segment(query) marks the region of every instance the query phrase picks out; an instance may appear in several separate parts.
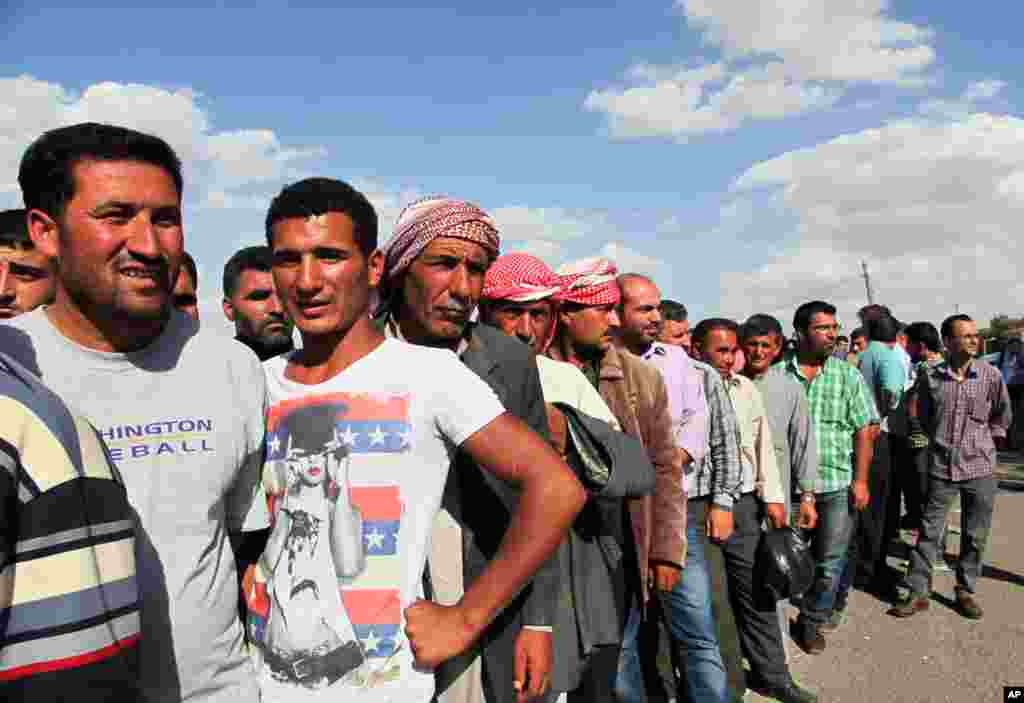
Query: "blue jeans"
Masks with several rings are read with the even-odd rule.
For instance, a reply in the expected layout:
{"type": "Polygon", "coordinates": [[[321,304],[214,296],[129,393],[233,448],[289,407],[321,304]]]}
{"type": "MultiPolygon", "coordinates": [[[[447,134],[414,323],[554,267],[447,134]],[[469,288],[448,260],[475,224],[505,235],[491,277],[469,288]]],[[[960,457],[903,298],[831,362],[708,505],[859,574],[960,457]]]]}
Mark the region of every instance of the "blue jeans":
{"type": "MultiPolygon", "coordinates": [[[[686,681],[680,683],[685,686],[687,700],[711,703],[725,703],[729,700],[726,673],[719,648],[716,624],[712,614],[710,580],[705,554],[705,521],[708,499],[692,499],[687,506],[687,546],[686,563],[682,577],[671,592],[655,591],[653,595],[658,598],[679,660],[685,663],[686,681]]],[[[621,703],[640,703],[644,700],[643,679],[638,642],[640,623],[639,612],[634,608],[627,623],[616,683],[616,693],[621,703]]]]}
{"type": "Polygon", "coordinates": [[[853,509],[850,504],[850,495],[848,489],[816,495],[816,507],[818,515],[818,523],[810,533],[812,551],[816,563],[815,580],[810,590],[801,601],[799,623],[803,625],[820,625],[825,623],[831,615],[839,579],[845,568],[853,523],[853,509]]]}

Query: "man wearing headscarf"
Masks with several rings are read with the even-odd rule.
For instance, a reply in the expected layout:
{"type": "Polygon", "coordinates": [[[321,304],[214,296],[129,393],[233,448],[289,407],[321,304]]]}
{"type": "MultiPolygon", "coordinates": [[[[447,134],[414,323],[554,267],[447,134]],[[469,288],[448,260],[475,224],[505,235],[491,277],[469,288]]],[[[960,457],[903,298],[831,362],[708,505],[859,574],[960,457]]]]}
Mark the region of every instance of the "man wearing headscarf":
{"type": "Polygon", "coordinates": [[[686,498],[683,486],[682,454],[676,450],[666,384],[660,372],[618,344],[612,331],[621,324],[616,311],[621,298],[615,265],[608,259],[598,257],[564,265],[558,271],[564,288],[556,297],[559,304],[555,337],[547,353],[551,358],[569,362],[581,369],[612,410],[624,432],[642,442],[656,473],[655,495],[627,501],[633,537],[635,567],[632,571],[631,595],[638,607],[626,623],[622,647],[622,665],[615,681],[616,692],[622,702],[644,700],[638,655],[640,622],[652,590],[669,589],[674,585],[668,578],[655,580],[655,566],[662,565],[673,567],[677,579],[684,565],[686,550],[686,498]]]}
{"type": "MultiPolygon", "coordinates": [[[[399,215],[392,238],[383,249],[385,260],[378,316],[388,334],[415,344],[450,349],[494,390],[506,409],[547,439],[547,417],[536,363],[529,347],[491,327],[475,323],[486,271],[498,255],[500,240],[494,221],[474,203],[447,197],[430,197],[409,205],[399,215]]],[[[511,703],[542,695],[550,684],[552,628],[558,591],[557,554],[535,575],[534,580],[490,626],[473,650],[440,666],[436,672],[440,703],[481,703],[511,703]]],[[[427,576],[436,601],[454,604],[496,553],[517,502],[517,492],[475,465],[465,454],[458,453],[445,490],[442,513],[435,522],[427,576]]]]}
{"type": "MultiPolygon", "coordinates": [[[[614,684],[628,604],[625,599],[626,587],[622,555],[633,539],[623,531],[624,498],[641,498],[654,488],[654,471],[641,444],[617,431],[620,425],[596,389],[575,365],[540,356],[536,357],[547,408],[553,445],[575,467],[577,456],[590,463],[595,459],[573,441],[577,417],[598,425],[598,453],[612,479],[599,491],[594,491],[581,517],[560,547],[561,601],[572,606],[559,608],[554,634],[553,691],[568,692],[568,703],[616,703],[614,684]]],[[[554,337],[558,305],[553,299],[561,290],[561,278],[536,257],[523,253],[501,255],[487,271],[481,304],[481,320],[530,345],[539,355],[545,351],[554,337]]]]}

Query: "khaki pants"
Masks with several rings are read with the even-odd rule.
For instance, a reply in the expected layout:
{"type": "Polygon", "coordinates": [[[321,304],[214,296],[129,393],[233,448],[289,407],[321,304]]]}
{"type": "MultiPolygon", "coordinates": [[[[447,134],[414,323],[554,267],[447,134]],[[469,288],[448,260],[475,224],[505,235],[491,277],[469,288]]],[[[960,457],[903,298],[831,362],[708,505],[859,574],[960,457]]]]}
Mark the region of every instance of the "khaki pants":
{"type": "MultiPolygon", "coordinates": [[[[432,531],[432,538],[429,558],[430,576],[434,592],[435,601],[443,605],[454,605],[464,596],[464,580],[462,558],[462,531],[458,524],[447,511],[442,508],[435,518],[432,531]]],[[[447,690],[437,697],[438,703],[486,703],[482,685],[482,664],[479,655],[474,661],[447,690]]]]}

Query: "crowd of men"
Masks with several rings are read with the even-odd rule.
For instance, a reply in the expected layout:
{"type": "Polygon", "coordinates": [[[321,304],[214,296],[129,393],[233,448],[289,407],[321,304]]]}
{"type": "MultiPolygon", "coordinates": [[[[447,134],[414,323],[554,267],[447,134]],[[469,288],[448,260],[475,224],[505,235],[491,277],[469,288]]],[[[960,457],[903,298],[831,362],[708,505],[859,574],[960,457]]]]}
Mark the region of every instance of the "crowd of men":
{"type": "Polygon", "coordinates": [[[595,257],[552,268],[526,253],[503,252],[496,222],[473,202],[444,196],[420,200],[403,209],[386,244],[380,245],[376,210],[363,194],[338,179],[310,178],[288,185],[268,204],[265,245],[239,250],[223,267],[223,313],[237,331],[233,341],[200,325],[196,262],[183,250],[181,161],[162,139],[120,127],[88,123],[47,131],[25,151],[18,174],[25,209],[0,214],[0,418],[0,692],[4,700],[507,702],[527,701],[734,701],[748,689],[787,703],[819,700],[789,674],[788,640],[814,655],[844,620],[851,587],[893,597],[892,616],[909,617],[928,608],[932,571],[942,566],[946,515],[959,497],[963,524],[955,596],[965,618],[982,617],[975,593],[993,510],[995,450],[1005,443],[1013,412],[1005,376],[979,358],[977,325],[966,315],[903,326],[881,305],[860,310],[863,327],[841,346],[835,306],[811,300],[794,311],[791,339],[771,315],[703,319],[691,329],[685,305],[663,298],[656,281],[595,257]],[[760,558],[765,532],[789,530],[808,540],[814,561],[814,584],[793,599],[800,616],[791,624],[760,558]],[[908,571],[896,574],[886,563],[887,548],[903,528],[917,534],[908,571]]]}

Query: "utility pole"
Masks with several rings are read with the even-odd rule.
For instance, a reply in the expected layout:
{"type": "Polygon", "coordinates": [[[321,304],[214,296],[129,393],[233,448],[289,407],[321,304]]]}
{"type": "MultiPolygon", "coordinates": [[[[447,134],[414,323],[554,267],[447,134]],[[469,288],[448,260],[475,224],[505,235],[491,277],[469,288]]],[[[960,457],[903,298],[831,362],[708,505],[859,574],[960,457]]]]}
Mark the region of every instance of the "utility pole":
{"type": "Polygon", "coordinates": [[[869,273],[866,261],[861,261],[862,269],[865,285],[868,303],[869,305],[874,303],[874,297],[869,273]]]}

